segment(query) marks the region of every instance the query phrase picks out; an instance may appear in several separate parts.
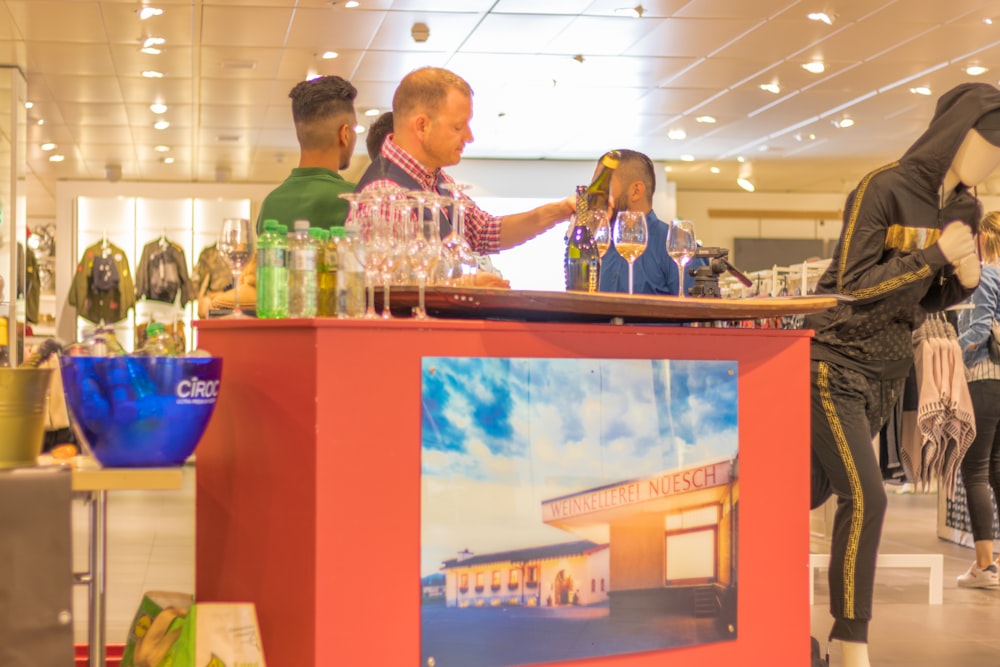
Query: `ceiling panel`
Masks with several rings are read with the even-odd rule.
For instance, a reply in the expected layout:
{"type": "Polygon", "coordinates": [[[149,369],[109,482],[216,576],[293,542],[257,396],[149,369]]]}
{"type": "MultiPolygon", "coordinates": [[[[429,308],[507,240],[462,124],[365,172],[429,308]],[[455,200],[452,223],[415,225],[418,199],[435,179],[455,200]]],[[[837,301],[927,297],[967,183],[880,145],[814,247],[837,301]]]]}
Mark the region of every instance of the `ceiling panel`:
{"type": "Polygon", "coordinates": [[[33,36],[44,36],[45,40],[51,42],[74,43],[84,42],[102,44],[107,41],[100,4],[97,0],[79,0],[75,2],[40,0],[7,0],[6,5],[22,36],[29,39],[33,36]]]}
{"type": "Polygon", "coordinates": [[[626,51],[625,55],[665,57],[707,57],[717,55],[723,47],[746,34],[760,25],[764,21],[751,19],[669,19],[662,21],[660,25],[626,51]]]}
{"type": "Polygon", "coordinates": [[[288,29],[293,13],[292,7],[261,7],[239,6],[223,7],[207,5],[202,9],[201,22],[201,44],[215,46],[283,46],[289,33],[288,29]]]}
{"type": "Polygon", "coordinates": [[[375,11],[352,11],[334,7],[328,7],[324,9],[301,9],[297,10],[287,36],[288,44],[294,44],[297,48],[321,52],[327,50],[361,50],[368,49],[385,16],[385,12],[375,11]]]}

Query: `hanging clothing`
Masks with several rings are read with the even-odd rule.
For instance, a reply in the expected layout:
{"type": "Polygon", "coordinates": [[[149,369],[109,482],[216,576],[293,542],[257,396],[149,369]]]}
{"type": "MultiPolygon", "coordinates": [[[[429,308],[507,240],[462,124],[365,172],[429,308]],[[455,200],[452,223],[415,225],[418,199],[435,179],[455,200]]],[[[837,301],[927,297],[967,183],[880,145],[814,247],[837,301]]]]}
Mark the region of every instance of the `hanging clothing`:
{"type": "Polygon", "coordinates": [[[918,489],[931,489],[936,482],[950,499],[954,495],[958,466],[975,437],[976,429],[972,403],[965,377],[965,368],[955,329],[940,316],[931,316],[913,333],[916,379],[918,390],[918,403],[916,413],[916,427],[903,438],[901,459],[918,489]]]}
{"type": "Polygon", "coordinates": [[[196,298],[196,289],[188,274],[185,253],[182,247],[164,237],[144,246],[136,273],[137,277],[136,291],[138,297],[168,303],[174,303],[179,293],[181,307],[196,298]]]}
{"type": "Polygon", "coordinates": [[[26,249],[25,274],[26,285],[25,296],[26,320],[30,323],[37,324],[39,320],[40,302],[40,295],[41,291],[38,271],[39,267],[35,253],[30,246],[26,249]]]}
{"type": "Polygon", "coordinates": [[[135,306],[135,288],[128,260],[123,249],[107,241],[101,241],[90,246],[85,250],[78,264],[68,296],[68,303],[76,308],[78,315],[94,323],[114,323],[125,319],[129,310],[135,306]]]}
{"type": "Polygon", "coordinates": [[[231,267],[219,251],[215,243],[204,248],[199,255],[197,262],[194,268],[192,279],[199,293],[210,293],[223,292],[232,286],[233,279],[231,267]]]}

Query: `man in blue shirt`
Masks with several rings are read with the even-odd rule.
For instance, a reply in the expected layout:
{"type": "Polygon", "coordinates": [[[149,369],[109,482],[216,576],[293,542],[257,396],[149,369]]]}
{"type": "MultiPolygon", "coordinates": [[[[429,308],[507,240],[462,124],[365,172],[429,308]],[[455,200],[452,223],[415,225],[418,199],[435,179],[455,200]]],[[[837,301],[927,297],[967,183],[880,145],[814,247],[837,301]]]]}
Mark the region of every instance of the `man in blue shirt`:
{"type": "MultiPolygon", "coordinates": [[[[612,226],[618,211],[625,210],[642,211],[646,216],[648,231],[647,248],[634,264],[634,294],[678,295],[678,266],[667,254],[666,247],[668,224],[660,220],[652,210],[652,199],[656,182],[654,166],[649,157],[637,151],[622,148],[619,167],[613,172],[611,183],[611,199],[613,203],[612,226]]],[[[601,261],[599,291],[628,293],[628,264],[612,244],[601,261]]],[[[688,270],[707,264],[703,258],[694,258],[687,264],[688,270]]],[[[694,286],[693,276],[685,275],[685,290],[694,286]]]]}

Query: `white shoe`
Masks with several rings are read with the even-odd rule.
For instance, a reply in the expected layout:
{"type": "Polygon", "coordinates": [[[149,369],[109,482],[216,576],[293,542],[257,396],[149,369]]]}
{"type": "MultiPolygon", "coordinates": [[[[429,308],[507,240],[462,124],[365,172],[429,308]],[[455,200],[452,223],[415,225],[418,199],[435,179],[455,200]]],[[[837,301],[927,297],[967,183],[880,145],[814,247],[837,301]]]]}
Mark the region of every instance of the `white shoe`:
{"type": "Polygon", "coordinates": [[[967,572],[957,577],[957,582],[959,587],[970,588],[982,588],[995,587],[1000,585],[1000,573],[996,564],[992,564],[983,569],[979,569],[974,562],[967,572]]]}

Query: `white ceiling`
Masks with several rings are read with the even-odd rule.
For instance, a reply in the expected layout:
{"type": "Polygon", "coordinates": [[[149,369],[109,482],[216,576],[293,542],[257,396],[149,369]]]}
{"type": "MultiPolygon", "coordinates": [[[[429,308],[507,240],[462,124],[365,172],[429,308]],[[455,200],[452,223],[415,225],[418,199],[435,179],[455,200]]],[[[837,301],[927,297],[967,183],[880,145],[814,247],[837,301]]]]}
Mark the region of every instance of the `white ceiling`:
{"type": "MultiPolygon", "coordinates": [[[[31,108],[28,112],[29,216],[53,215],[56,179],[105,179],[108,165],[120,165],[123,180],[279,182],[298,160],[287,92],[310,73],[343,75],[357,86],[359,117],[368,109],[388,109],[396,83],[408,70],[425,65],[445,66],[467,79],[475,90],[474,143],[466,148],[465,158],[594,159],[609,147],[633,147],[669,164],[680,189],[734,190],[739,155],[751,160],[759,191],[847,192],[864,172],[900,155],[925,128],[938,95],[963,80],[1000,81],[1000,4],[991,0],[644,0],[642,18],[623,16],[628,0],[363,0],[353,9],[336,0],[0,0],[0,62],[19,66],[26,73],[31,108]],[[139,41],[147,36],[166,39],[161,55],[141,54],[139,41]],[[430,27],[429,40],[415,43],[410,28],[419,21],[430,27]],[[800,65],[817,58],[826,61],[825,73],[807,73],[800,65]],[[162,15],[141,21],[136,11],[144,5],[162,8],[162,15]],[[832,26],[806,18],[816,10],[836,15],[832,26]],[[838,130],[831,122],[848,114],[856,124],[838,130]],[[975,78],[963,70],[972,63],[989,69],[975,78]],[[154,101],[170,106],[161,117],[149,110],[154,101]],[[764,92],[761,83],[780,83],[780,94],[764,92]],[[164,72],[161,79],[142,78],[144,69],[164,72]],[[909,92],[916,85],[932,89],[930,97],[909,92]],[[715,125],[695,122],[702,114],[716,117],[715,125]],[[165,131],[152,128],[159,117],[171,123],[165,131]],[[669,139],[670,130],[684,130],[686,140],[669,139]],[[53,152],[66,156],[60,164],[47,160],[53,152]],[[337,50],[337,59],[323,60],[320,53],[337,50]],[[53,151],[42,151],[44,141],[57,144],[53,151]]],[[[351,172],[366,165],[362,140],[351,172]]]]}

